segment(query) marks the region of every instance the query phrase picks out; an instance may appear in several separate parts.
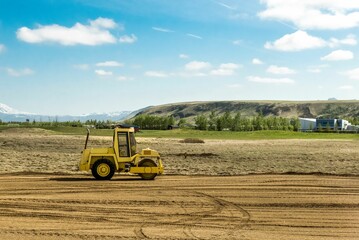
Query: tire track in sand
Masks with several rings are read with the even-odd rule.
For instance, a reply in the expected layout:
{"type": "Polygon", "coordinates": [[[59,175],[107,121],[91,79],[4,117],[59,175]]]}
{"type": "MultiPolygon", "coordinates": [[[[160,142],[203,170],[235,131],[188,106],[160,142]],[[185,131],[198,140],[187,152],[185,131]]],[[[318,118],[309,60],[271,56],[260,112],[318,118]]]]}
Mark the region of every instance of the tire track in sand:
{"type": "MultiPolygon", "coordinates": [[[[229,230],[228,234],[229,238],[236,239],[240,238],[241,239],[247,239],[245,235],[243,230],[249,229],[250,215],[248,211],[238,205],[211,195],[200,192],[196,191],[198,192],[194,192],[200,197],[204,197],[208,199],[213,203],[220,208],[220,210],[212,214],[217,214],[221,212],[228,211],[235,223],[229,230]]],[[[199,221],[196,223],[200,223],[202,219],[207,217],[209,216],[204,216],[195,220],[199,221]]],[[[192,227],[188,229],[192,234],[193,235],[192,231],[192,227]]]]}

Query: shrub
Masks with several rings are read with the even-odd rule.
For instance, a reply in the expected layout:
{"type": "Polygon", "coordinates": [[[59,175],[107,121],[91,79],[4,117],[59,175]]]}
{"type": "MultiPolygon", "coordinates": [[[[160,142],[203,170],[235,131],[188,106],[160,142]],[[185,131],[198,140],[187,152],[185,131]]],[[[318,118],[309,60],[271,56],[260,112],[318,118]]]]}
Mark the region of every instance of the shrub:
{"type": "Polygon", "coordinates": [[[187,138],[183,140],[180,140],[180,143],[205,143],[204,140],[196,138],[187,138]]]}

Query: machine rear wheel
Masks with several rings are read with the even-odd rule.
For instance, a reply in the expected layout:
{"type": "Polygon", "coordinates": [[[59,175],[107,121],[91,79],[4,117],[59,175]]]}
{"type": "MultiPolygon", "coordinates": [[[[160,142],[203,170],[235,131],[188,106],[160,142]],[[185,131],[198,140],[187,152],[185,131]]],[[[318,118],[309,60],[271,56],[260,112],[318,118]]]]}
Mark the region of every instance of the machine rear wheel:
{"type": "Polygon", "coordinates": [[[92,170],[92,175],[98,180],[110,180],[114,174],[115,170],[115,166],[114,165],[110,160],[106,159],[100,159],[95,162],[91,170],[92,170]]]}
{"type": "MultiPolygon", "coordinates": [[[[140,162],[139,162],[138,166],[141,167],[157,167],[157,165],[153,160],[149,159],[145,159],[140,162]]],[[[143,173],[139,174],[143,180],[153,180],[157,175],[157,173],[143,173]]]]}

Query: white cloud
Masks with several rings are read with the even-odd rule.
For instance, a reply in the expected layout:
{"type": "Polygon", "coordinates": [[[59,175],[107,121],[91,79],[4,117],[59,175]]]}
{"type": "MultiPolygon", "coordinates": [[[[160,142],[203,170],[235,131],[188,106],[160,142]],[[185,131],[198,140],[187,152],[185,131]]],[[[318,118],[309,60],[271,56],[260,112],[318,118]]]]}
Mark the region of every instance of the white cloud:
{"type": "Polygon", "coordinates": [[[240,66],[240,65],[233,63],[224,63],[219,66],[219,68],[211,71],[211,75],[228,76],[234,75],[235,74],[235,70],[239,68],[240,66]]]}
{"type": "Polygon", "coordinates": [[[179,58],[183,59],[187,59],[190,58],[188,55],[184,54],[180,54],[179,57],[179,58]]]}
{"type": "Polygon", "coordinates": [[[289,74],[295,74],[296,72],[295,70],[285,67],[281,67],[274,65],[272,65],[268,67],[266,71],[269,73],[276,74],[284,75],[289,74]]]}
{"type": "Polygon", "coordinates": [[[90,20],[90,25],[95,27],[108,29],[112,29],[116,27],[117,25],[112,19],[104,18],[100,17],[94,20],[90,20]]]}
{"type": "Polygon", "coordinates": [[[159,78],[164,78],[168,77],[168,74],[164,72],[160,71],[147,71],[146,73],[145,71],[145,76],[159,78]]]}
{"type": "Polygon", "coordinates": [[[96,64],[96,66],[101,67],[121,67],[125,64],[115,61],[107,61],[103,62],[100,62],[96,64]]]}
{"type": "Polygon", "coordinates": [[[119,38],[119,42],[122,43],[132,44],[133,43],[137,41],[137,37],[133,34],[129,35],[131,36],[125,35],[119,38]]]}
{"type": "Polygon", "coordinates": [[[258,83],[273,84],[294,84],[295,82],[295,81],[289,78],[267,78],[255,76],[248,76],[247,79],[249,81],[258,83]]]}
{"type": "Polygon", "coordinates": [[[76,64],[78,65],[73,65],[74,68],[81,70],[88,70],[89,69],[89,65],[87,64],[76,64]]]}
{"type": "Polygon", "coordinates": [[[252,64],[256,65],[260,65],[265,64],[260,60],[261,59],[256,58],[252,59],[252,64]]]}
{"type": "Polygon", "coordinates": [[[100,70],[102,69],[98,70],[95,70],[95,73],[99,76],[112,76],[113,74],[114,73],[110,71],[100,70]]]}
{"type": "Polygon", "coordinates": [[[27,68],[16,70],[12,68],[7,68],[6,70],[9,76],[16,77],[20,77],[24,76],[33,75],[35,73],[32,69],[28,68],[27,68]]]}
{"type": "Polygon", "coordinates": [[[191,62],[190,62],[185,65],[185,69],[189,71],[198,71],[205,70],[211,68],[211,64],[209,62],[193,61],[191,62]]]}
{"type": "Polygon", "coordinates": [[[323,61],[335,61],[350,60],[354,58],[354,54],[350,51],[344,50],[336,50],[325,56],[320,58],[323,61]]]}
{"type": "Polygon", "coordinates": [[[350,79],[356,80],[359,80],[359,68],[354,69],[350,70],[343,74],[347,75],[350,79]]]}
{"type": "Polygon", "coordinates": [[[291,22],[301,29],[345,29],[357,27],[359,26],[359,1],[343,0],[300,0],[261,0],[261,3],[265,4],[267,8],[258,14],[260,18],[274,20],[291,22]]]}
{"type": "Polygon", "coordinates": [[[199,77],[204,77],[209,75],[206,73],[193,71],[187,72],[189,71],[185,72],[178,73],[178,76],[186,78],[199,77]]]}
{"type": "Polygon", "coordinates": [[[355,36],[351,34],[347,36],[343,39],[331,38],[329,40],[325,40],[321,38],[309,35],[306,31],[299,30],[291,34],[287,34],[273,42],[268,42],[263,46],[267,49],[271,49],[281,51],[298,51],[317,48],[328,47],[333,48],[338,47],[342,45],[353,46],[357,45],[357,41],[355,36]]]}
{"type": "Polygon", "coordinates": [[[171,33],[175,31],[169,29],[157,27],[152,27],[153,30],[167,33],[171,33]]]}
{"type": "Polygon", "coordinates": [[[267,49],[271,49],[281,51],[299,51],[307,49],[319,48],[324,47],[328,44],[327,43],[326,41],[322,39],[317,37],[311,36],[304,31],[299,30],[291,34],[287,34],[285,35],[281,38],[273,42],[266,42],[265,47],[267,49]]]}
{"type": "Polygon", "coordinates": [[[328,46],[332,48],[341,46],[342,45],[348,45],[353,46],[357,45],[357,43],[356,36],[351,34],[346,37],[347,38],[342,39],[332,38],[328,41],[328,46]]]}
{"type": "Polygon", "coordinates": [[[5,45],[1,44],[0,45],[0,53],[4,52],[6,48],[5,45]]]}
{"type": "Polygon", "coordinates": [[[201,77],[209,75],[222,76],[229,76],[234,75],[237,69],[243,66],[239,65],[241,64],[231,63],[224,63],[220,64],[217,68],[213,69],[211,64],[209,62],[195,61],[191,61],[185,65],[185,68],[186,72],[180,73],[179,76],[188,77],[201,77]]]}
{"type": "Polygon", "coordinates": [[[338,41],[342,44],[349,45],[350,45],[354,46],[358,44],[357,43],[356,36],[351,34],[349,35],[344,39],[338,41]]]}
{"type": "Polygon", "coordinates": [[[85,25],[78,23],[71,27],[66,27],[55,24],[51,25],[44,26],[40,25],[35,29],[31,29],[27,27],[22,27],[18,29],[16,33],[18,39],[24,41],[28,43],[56,43],[67,46],[80,45],[87,45],[92,46],[112,43],[116,43],[116,38],[110,33],[109,29],[112,29],[116,27],[116,23],[112,19],[102,18],[98,18],[95,20],[90,21],[90,25],[85,25]]]}
{"type": "Polygon", "coordinates": [[[190,37],[198,39],[202,39],[202,37],[194,34],[189,33],[185,34],[190,37]]]}
{"type": "Polygon", "coordinates": [[[349,85],[342,85],[344,86],[340,86],[339,89],[342,90],[352,90],[353,88],[353,86],[349,85]]]}

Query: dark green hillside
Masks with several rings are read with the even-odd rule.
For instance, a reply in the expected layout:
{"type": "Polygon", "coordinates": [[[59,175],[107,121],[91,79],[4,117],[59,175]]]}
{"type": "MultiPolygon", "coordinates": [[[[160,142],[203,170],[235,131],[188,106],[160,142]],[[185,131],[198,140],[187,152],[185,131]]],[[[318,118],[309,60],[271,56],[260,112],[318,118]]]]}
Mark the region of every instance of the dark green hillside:
{"type": "Polygon", "coordinates": [[[297,117],[315,118],[319,117],[326,118],[346,118],[359,117],[359,101],[355,100],[350,100],[346,101],[219,101],[197,102],[176,103],[149,107],[137,114],[143,114],[163,116],[172,116],[178,119],[181,118],[186,118],[191,121],[196,116],[201,114],[208,115],[213,111],[217,114],[220,115],[226,112],[230,112],[234,114],[240,112],[242,116],[248,116],[246,117],[257,116],[260,112],[265,116],[275,116],[288,118],[297,117]]]}

